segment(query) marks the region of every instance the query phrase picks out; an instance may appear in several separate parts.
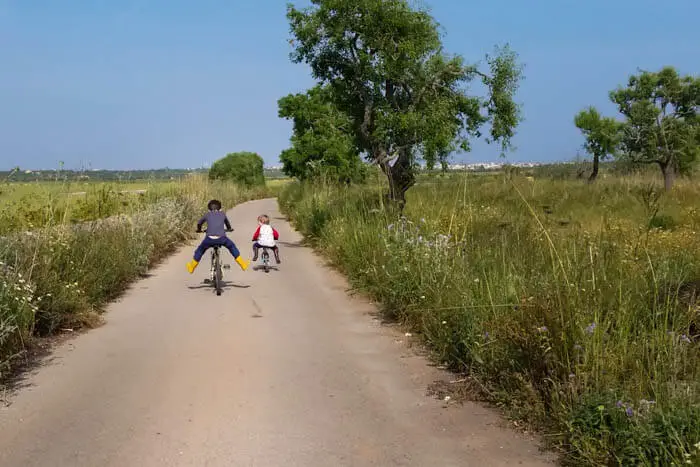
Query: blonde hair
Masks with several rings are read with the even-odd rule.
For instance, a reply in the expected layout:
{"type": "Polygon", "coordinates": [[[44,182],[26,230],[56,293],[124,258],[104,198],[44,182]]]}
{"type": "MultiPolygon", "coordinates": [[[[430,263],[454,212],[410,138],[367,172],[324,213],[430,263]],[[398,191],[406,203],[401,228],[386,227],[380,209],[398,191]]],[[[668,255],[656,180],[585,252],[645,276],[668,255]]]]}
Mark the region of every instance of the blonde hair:
{"type": "Polygon", "coordinates": [[[264,214],[259,216],[258,215],[257,221],[263,224],[269,224],[270,222],[270,220],[268,216],[264,214]]]}

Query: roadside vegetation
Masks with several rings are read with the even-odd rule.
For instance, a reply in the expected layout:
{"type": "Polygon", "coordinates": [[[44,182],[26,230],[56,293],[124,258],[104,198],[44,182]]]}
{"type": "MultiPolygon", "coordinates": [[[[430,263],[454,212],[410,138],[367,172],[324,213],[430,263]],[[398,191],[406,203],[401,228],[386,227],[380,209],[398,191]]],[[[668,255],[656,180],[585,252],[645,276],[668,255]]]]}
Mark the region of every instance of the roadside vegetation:
{"type": "Polygon", "coordinates": [[[403,323],[424,339],[438,362],[470,377],[478,394],[507,409],[511,416],[541,428],[571,463],[578,465],[668,465],[700,462],[700,387],[700,317],[697,298],[700,294],[700,193],[696,184],[680,181],[672,196],[661,196],[662,188],[646,178],[608,178],[590,186],[580,182],[486,174],[436,179],[411,189],[403,217],[382,205],[384,188],[377,185],[346,187],[318,184],[291,184],[280,199],[282,208],[308,239],[349,277],[355,287],[380,303],[386,317],[403,323]]]}
{"type": "Polygon", "coordinates": [[[177,247],[194,236],[194,223],[210,198],[221,199],[226,209],[244,201],[273,195],[285,185],[282,180],[249,188],[230,181],[210,181],[206,175],[192,175],[177,181],[144,181],[127,183],[71,181],[7,182],[1,184],[0,237],[0,380],[11,371],[12,367],[24,360],[34,338],[53,335],[67,329],[76,329],[97,324],[104,305],[124,291],[130,283],[145,274],[150,267],[175,251],[177,247]]]}
{"type": "Polygon", "coordinates": [[[504,44],[477,66],[443,49],[437,25],[428,12],[405,0],[313,0],[308,8],[288,7],[293,62],[307,64],[317,82],[311,90],[279,99],[279,116],[294,122],[290,148],[280,155],[285,173],[299,180],[284,191],[279,204],[302,233],[352,280],[353,285],[380,303],[387,318],[398,320],[423,338],[438,362],[467,375],[477,394],[505,408],[510,415],[538,427],[561,452],[565,463],[576,465],[700,465],[700,273],[700,191],[693,181],[700,149],[700,77],[684,75],[672,67],[639,71],[608,94],[620,114],[609,118],[590,106],[571,119],[582,132],[590,161],[525,169],[506,165],[499,172],[450,173],[447,168],[451,153],[469,150],[471,139],[482,137],[508,151],[524,110],[516,102],[522,67],[515,52],[504,44]],[[484,92],[478,95],[468,86],[476,81],[484,92]]]}

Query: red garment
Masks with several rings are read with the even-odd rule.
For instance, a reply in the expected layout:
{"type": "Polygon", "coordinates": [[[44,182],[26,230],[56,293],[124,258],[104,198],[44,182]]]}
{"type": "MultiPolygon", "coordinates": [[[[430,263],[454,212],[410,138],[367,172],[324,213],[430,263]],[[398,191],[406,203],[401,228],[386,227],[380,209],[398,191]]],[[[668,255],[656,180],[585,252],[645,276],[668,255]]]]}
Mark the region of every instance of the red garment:
{"type": "MultiPolygon", "coordinates": [[[[260,231],[260,224],[253,235],[252,241],[254,241],[258,240],[260,231]]],[[[272,227],[274,241],[275,240],[279,240],[279,233],[273,228],[272,227]]]]}

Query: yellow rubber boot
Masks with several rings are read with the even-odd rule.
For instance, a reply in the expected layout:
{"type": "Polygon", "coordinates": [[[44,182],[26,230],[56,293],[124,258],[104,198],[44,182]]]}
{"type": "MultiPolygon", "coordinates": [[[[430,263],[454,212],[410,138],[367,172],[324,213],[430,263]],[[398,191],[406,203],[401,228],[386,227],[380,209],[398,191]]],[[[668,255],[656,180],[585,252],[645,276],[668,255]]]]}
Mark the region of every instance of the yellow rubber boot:
{"type": "Polygon", "coordinates": [[[249,266],[249,262],[243,259],[242,256],[240,256],[235,259],[235,260],[239,265],[244,272],[249,266]]]}
{"type": "Polygon", "coordinates": [[[192,274],[196,268],[198,266],[199,262],[193,259],[191,261],[187,263],[187,269],[190,274],[192,274]]]}

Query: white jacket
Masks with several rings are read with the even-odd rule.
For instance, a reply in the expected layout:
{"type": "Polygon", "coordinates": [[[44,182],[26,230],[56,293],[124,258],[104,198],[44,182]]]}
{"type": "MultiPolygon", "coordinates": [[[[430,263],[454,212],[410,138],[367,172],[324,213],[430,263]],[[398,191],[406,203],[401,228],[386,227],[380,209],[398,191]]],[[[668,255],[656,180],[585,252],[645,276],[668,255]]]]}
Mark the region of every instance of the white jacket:
{"type": "Polygon", "coordinates": [[[259,245],[269,247],[276,247],[276,241],[275,243],[273,228],[269,225],[265,224],[261,224],[259,228],[259,236],[257,241],[259,245]]]}

